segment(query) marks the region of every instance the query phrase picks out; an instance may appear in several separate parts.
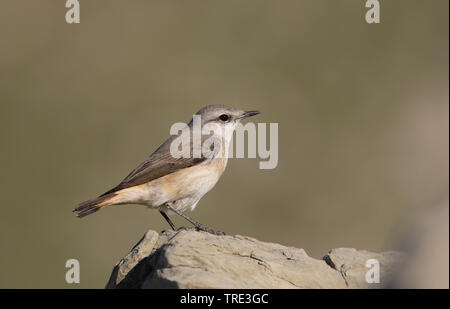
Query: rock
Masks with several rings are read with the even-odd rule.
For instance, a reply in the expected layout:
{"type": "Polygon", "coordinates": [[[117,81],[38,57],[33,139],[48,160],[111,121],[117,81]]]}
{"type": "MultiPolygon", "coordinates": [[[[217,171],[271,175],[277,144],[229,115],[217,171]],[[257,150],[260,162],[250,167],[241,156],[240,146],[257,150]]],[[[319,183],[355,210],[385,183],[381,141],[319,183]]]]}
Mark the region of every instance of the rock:
{"type": "Polygon", "coordinates": [[[395,251],[391,251],[380,253],[374,253],[364,250],[358,250],[351,248],[341,248],[337,249],[332,249],[323,259],[334,269],[340,272],[348,288],[377,288],[382,283],[391,281],[392,274],[398,269],[403,258],[403,254],[395,251]],[[379,271],[379,281],[377,282],[368,283],[366,279],[366,275],[369,269],[374,267],[378,267],[379,271]],[[374,260],[377,265],[370,263],[370,260],[374,260]]]}
{"type": "Polygon", "coordinates": [[[372,258],[379,259],[382,276],[388,275],[401,258],[401,254],[396,252],[374,253],[352,249],[333,249],[322,260],[309,257],[303,249],[283,246],[279,244],[264,242],[245,236],[220,236],[193,230],[182,230],[178,231],[165,231],[160,234],[149,230],[136,246],[114,268],[106,288],[247,288],[367,288],[369,284],[365,280],[365,274],[369,269],[365,267],[366,260],[372,258]]]}
{"type": "Polygon", "coordinates": [[[108,282],[106,288],[120,287],[133,288],[139,288],[141,284],[140,283],[145,277],[146,273],[150,270],[150,265],[146,263],[149,257],[154,251],[154,249],[159,237],[158,233],[150,230],[143,237],[132,249],[129,254],[125,257],[115,266],[108,282]]]}

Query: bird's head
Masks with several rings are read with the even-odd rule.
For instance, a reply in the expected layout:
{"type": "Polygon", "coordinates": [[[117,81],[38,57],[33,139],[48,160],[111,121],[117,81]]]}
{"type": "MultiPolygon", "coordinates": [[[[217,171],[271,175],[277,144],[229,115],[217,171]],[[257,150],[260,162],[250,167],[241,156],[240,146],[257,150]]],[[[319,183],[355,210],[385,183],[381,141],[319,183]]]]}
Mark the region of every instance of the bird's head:
{"type": "Polygon", "coordinates": [[[215,124],[215,125],[223,128],[228,131],[229,130],[233,131],[238,123],[243,119],[259,114],[261,112],[254,110],[250,111],[246,111],[242,110],[232,107],[224,105],[209,105],[199,110],[195,115],[201,116],[201,123],[203,127],[209,124],[215,124]]]}

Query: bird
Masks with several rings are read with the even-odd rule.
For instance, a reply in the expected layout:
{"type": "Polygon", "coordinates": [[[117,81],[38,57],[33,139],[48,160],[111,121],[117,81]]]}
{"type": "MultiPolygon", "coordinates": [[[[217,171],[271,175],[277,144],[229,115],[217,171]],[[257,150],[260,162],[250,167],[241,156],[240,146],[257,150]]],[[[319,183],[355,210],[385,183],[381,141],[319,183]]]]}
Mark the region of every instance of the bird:
{"type": "Polygon", "coordinates": [[[229,147],[234,132],[239,122],[244,119],[261,113],[256,110],[247,111],[224,105],[209,105],[200,109],[186,126],[176,134],[172,135],[149,156],[121,181],[118,185],[95,198],[78,204],[73,210],[77,217],[81,218],[94,213],[105,207],[113,205],[134,204],[142,205],[158,210],[173,230],[178,230],[169,216],[176,214],[182,217],[194,225],[195,229],[215,234],[225,234],[221,232],[217,232],[193,219],[184,213],[188,210],[193,211],[202,197],[214,187],[222,175],[227,165],[229,147]],[[200,123],[201,143],[195,142],[195,135],[200,123]],[[189,147],[177,154],[175,150],[179,151],[180,141],[189,147]],[[201,151],[197,150],[199,143],[202,147],[201,151]]]}

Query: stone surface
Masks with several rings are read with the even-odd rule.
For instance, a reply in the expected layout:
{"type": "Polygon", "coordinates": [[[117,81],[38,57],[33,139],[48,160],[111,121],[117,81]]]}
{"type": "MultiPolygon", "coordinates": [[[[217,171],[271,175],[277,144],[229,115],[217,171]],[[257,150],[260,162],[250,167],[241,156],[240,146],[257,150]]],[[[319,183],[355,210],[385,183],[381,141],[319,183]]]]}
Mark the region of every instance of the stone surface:
{"type": "Polygon", "coordinates": [[[392,274],[399,268],[401,263],[404,259],[402,253],[394,251],[390,251],[381,253],[375,253],[364,250],[358,250],[351,248],[341,248],[337,249],[332,249],[324,258],[328,265],[340,273],[348,288],[374,288],[381,287],[381,283],[386,283],[391,281],[392,274]],[[376,277],[378,282],[374,281],[375,277],[369,273],[369,280],[373,283],[368,283],[366,277],[367,272],[377,266],[380,275],[376,277]],[[371,264],[370,260],[374,260],[371,264]]]}
{"type": "MultiPolygon", "coordinates": [[[[136,246],[114,268],[106,288],[366,288],[370,286],[365,280],[366,273],[369,269],[365,267],[366,260],[373,258],[378,259],[380,263],[381,278],[388,276],[402,258],[399,252],[374,253],[352,249],[333,249],[322,260],[309,257],[303,249],[283,246],[279,244],[264,242],[246,236],[219,236],[192,230],[181,230],[176,232],[167,230],[160,234],[149,230],[136,246]]],[[[378,287],[376,283],[369,287],[378,287]]]]}

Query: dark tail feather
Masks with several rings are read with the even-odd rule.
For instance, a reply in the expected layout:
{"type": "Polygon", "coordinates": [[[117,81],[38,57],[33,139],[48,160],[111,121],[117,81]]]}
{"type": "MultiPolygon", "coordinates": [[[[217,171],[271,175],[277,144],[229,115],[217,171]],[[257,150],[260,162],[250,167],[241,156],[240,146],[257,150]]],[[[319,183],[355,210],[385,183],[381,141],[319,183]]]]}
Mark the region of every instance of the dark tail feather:
{"type": "Polygon", "coordinates": [[[78,218],[81,218],[93,213],[99,210],[100,210],[101,207],[97,206],[89,206],[89,207],[81,211],[76,214],[78,218]]]}
{"type": "Polygon", "coordinates": [[[77,205],[77,207],[72,210],[72,211],[76,213],[77,217],[81,218],[88,215],[100,210],[102,207],[107,206],[112,204],[107,202],[109,200],[117,194],[106,194],[108,195],[103,195],[95,199],[86,201],[77,205]]]}

